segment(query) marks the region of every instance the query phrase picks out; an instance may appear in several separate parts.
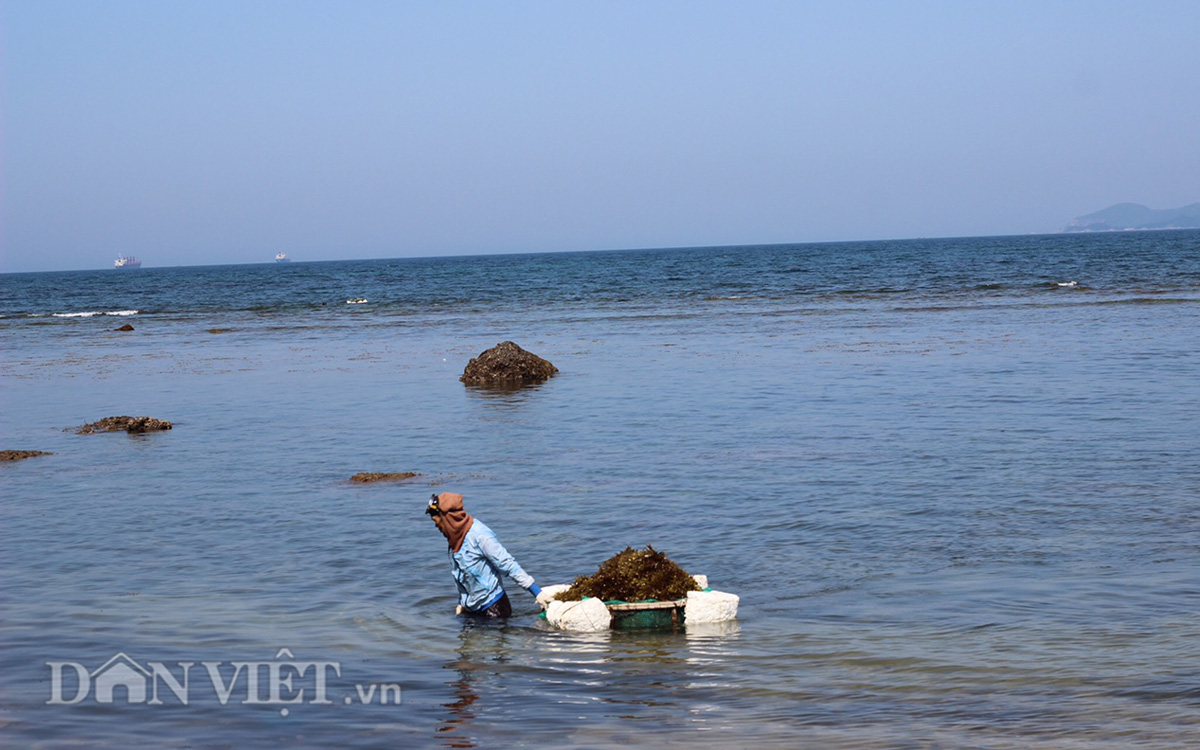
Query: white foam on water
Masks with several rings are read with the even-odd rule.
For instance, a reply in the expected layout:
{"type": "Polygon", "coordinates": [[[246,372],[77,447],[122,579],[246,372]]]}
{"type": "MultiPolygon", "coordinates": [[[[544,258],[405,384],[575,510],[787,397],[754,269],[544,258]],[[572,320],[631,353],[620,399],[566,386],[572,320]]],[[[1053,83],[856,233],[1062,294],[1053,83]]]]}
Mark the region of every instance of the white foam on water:
{"type": "Polygon", "coordinates": [[[141,311],[137,310],[119,310],[117,311],[92,311],[72,313],[54,313],[50,316],[61,318],[85,318],[99,316],[116,316],[120,317],[136,315],[141,311]]]}

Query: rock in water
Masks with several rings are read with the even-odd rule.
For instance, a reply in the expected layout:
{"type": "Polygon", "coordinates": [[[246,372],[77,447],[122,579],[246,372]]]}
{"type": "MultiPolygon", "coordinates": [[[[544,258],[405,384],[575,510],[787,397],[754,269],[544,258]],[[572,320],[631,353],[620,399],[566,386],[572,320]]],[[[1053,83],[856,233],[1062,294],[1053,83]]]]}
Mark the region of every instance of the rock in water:
{"type": "Polygon", "coordinates": [[[558,372],[558,368],[548,361],[523,349],[511,341],[505,341],[483,352],[476,358],[471,359],[460,378],[463,383],[470,385],[520,386],[544,381],[558,372]]]}
{"type": "Polygon", "coordinates": [[[105,418],[97,422],[81,426],[76,430],[77,434],[91,434],[99,432],[111,432],[124,431],[134,434],[172,429],[172,425],[169,421],[161,420],[146,416],[131,417],[127,416],[115,416],[105,418]]]}
{"type": "Polygon", "coordinates": [[[131,324],[127,323],[114,330],[119,332],[123,332],[134,331],[135,329],[131,324]]]}
{"type": "Polygon", "coordinates": [[[595,575],[578,577],[570,589],[557,595],[556,599],[562,601],[578,600],[586,596],[603,600],[640,601],[649,599],[673,600],[685,597],[688,591],[700,590],[696,580],[662,553],[649,546],[642,550],[626,549],[602,563],[595,575]]]}
{"type": "Polygon", "coordinates": [[[38,450],[2,450],[0,453],[0,461],[17,461],[41,455],[52,455],[52,453],[38,450]]]}
{"type": "Polygon", "coordinates": [[[390,481],[400,481],[419,476],[419,474],[412,472],[384,473],[382,472],[361,472],[350,477],[349,481],[355,483],[368,483],[390,481]]]}

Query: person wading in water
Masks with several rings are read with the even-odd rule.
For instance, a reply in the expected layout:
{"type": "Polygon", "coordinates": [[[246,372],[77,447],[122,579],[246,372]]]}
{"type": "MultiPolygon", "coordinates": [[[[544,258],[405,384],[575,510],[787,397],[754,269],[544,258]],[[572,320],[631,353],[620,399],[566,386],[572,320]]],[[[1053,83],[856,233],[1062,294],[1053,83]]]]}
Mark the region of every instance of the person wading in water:
{"type": "Polygon", "coordinates": [[[535,597],[540,605],[547,606],[541,589],[504,547],[490,528],[463,510],[463,495],[447,492],[432,495],[426,511],[448,542],[448,552],[459,597],[456,613],[489,618],[509,617],[512,613],[512,606],[500,581],[500,573],[504,574],[535,597]]]}

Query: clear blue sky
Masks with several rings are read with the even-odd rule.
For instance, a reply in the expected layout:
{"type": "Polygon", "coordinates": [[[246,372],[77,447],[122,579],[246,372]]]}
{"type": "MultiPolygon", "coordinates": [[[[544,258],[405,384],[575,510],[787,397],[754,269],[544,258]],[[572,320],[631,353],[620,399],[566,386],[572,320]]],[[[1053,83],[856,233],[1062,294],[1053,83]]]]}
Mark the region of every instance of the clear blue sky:
{"type": "Polygon", "coordinates": [[[3,0],[2,243],[0,271],[100,268],[120,253],[141,255],[147,266],[269,261],[279,249],[299,260],[1056,232],[1071,218],[1126,200],[1168,209],[1200,200],[1200,1],[1096,0],[737,2],[320,2],[257,0],[3,0]]]}

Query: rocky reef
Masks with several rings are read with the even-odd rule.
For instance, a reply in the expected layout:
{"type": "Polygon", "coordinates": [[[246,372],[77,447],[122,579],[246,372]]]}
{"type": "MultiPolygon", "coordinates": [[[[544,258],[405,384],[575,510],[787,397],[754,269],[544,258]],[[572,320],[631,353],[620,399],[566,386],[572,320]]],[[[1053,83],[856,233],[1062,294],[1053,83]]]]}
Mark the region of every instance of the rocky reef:
{"type": "Polygon", "coordinates": [[[0,453],[0,461],[10,462],[22,460],[37,456],[46,455],[54,455],[50,452],[35,450],[2,450],[0,453]]]}
{"type": "Polygon", "coordinates": [[[116,432],[123,431],[134,434],[172,429],[172,423],[147,416],[114,416],[105,418],[97,422],[83,425],[76,429],[77,434],[91,434],[103,432],[116,432]]]}
{"type": "Polygon", "coordinates": [[[353,483],[368,483],[398,481],[402,481],[419,476],[417,472],[396,472],[392,473],[376,472],[359,472],[350,477],[349,481],[353,483]]]}
{"type": "Polygon", "coordinates": [[[525,385],[543,382],[558,372],[558,368],[548,361],[523,349],[512,341],[504,341],[469,361],[460,380],[465,384],[475,386],[519,387],[525,385]]]}

